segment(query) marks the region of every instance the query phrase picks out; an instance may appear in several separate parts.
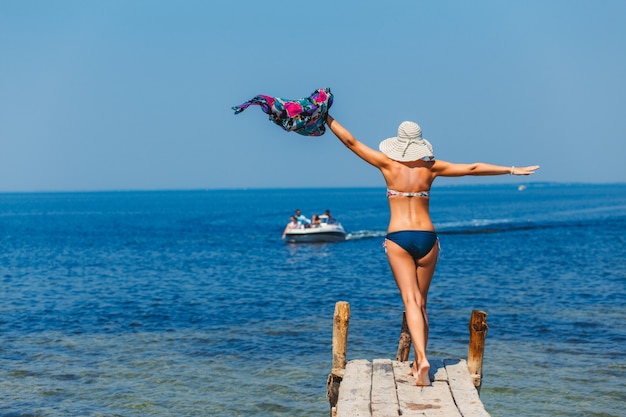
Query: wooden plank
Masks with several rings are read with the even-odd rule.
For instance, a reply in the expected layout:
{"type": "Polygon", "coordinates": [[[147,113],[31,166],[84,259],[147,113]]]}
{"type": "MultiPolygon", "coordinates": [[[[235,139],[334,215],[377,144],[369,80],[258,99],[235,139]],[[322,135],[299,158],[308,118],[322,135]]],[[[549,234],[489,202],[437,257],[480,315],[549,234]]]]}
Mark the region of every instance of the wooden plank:
{"type": "Polygon", "coordinates": [[[352,360],[346,365],[343,379],[340,386],[339,395],[336,407],[337,413],[337,417],[372,417],[370,405],[372,377],[372,364],[366,360],[352,360]]]}
{"type": "Polygon", "coordinates": [[[372,378],[371,409],[373,417],[399,417],[399,409],[394,372],[392,361],[388,359],[374,359],[372,366],[373,373],[372,378]]]}
{"type": "Polygon", "coordinates": [[[474,385],[465,360],[444,360],[444,364],[448,375],[450,389],[459,410],[463,417],[490,417],[485,409],[483,404],[479,397],[478,391],[474,385]]]}
{"type": "Polygon", "coordinates": [[[435,381],[431,387],[420,387],[421,399],[421,403],[427,406],[427,408],[423,414],[427,417],[462,417],[453,398],[448,383],[441,381],[435,381]]]}
{"type": "Polygon", "coordinates": [[[419,400],[415,397],[420,387],[416,387],[413,378],[407,374],[409,370],[409,362],[402,362],[394,361],[393,366],[400,412],[403,417],[424,417],[423,409],[420,407],[419,400]]]}
{"type": "Polygon", "coordinates": [[[448,375],[448,381],[453,389],[460,390],[465,390],[477,392],[472,382],[467,366],[467,362],[462,359],[447,359],[443,361],[448,375]]]}
{"type": "Polygon", "coordinates": [[[462,417],[455,404],[451,393],[447,381],[442,379],[446,372],[439,370],[444,367],[435,369],[433,366],[437,362],[431,362],[431,369],[437,378],[430,387],[419,387],[415,385],[415,381],[413,377],[408,375],[409,367],[409,362],[400,362],[394,361],[393,364],[396,381],[397,392],[400,409],[400,415],[404,417],[462,417]]]}
{"type": "Polygon", "coordinates": [[[448,381],[448,376],[444,365],[443,360],[433,360],[429,360],[431,367],[429,374],[431,381],[448,381]]]}

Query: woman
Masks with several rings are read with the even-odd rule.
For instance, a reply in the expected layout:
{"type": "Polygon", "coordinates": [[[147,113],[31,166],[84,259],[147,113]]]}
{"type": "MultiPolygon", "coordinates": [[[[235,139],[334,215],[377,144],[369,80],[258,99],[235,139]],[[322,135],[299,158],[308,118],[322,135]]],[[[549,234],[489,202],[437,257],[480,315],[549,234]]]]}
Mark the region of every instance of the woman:
{"type": "Polygon", "coordinates": [[[287,232],[294,229],[299,229],[300,225],[297,219],[294,215],[290,215],[290,221],[286,226],[282,235],[282,239],[285,239],[287,232]]]}
{"type": "Polygon", "coordinates": [[[390,210],[390,217],[385,244],[389,264],[403,301],[410,333],[415,347],[415,359],[410,372],[418,386],[430,386],[429,365],[426,353],[429,329],[426,308],[428,291],[435,269],[439,253],[438,239],[429,214],[429,195],[431,186],[436,177],[478,176],[493,175],[531,175],[540,166],[518,167],[507,167],[483,163],[457,164],[434,159],[432,145],[422,135],[420,127],[415,122],[403,122],[398,129],[398,136],[384,140],[379,145],[380,153],[355,139],[351,133],[329,115],[326,120],[328,126],[341,142],[359,157],[380,170],[387,184],[387,193],[390,210]]]}

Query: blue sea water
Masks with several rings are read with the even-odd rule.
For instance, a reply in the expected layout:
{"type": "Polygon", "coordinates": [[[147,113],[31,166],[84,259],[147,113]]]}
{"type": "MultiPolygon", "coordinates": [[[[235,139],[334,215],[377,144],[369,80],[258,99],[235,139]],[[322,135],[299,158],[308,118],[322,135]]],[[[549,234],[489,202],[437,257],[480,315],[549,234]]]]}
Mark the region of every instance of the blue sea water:
{"type": "MultiPolygon", "coordinates": [[[[327,416],[326,379],[331,367],[332,315],[336,301],[348,301],[352,305],[347,359],[395,358],[403,308],[381,245],[389,215],[384,189],[312,189],[0,194],[0,416],[327,416]],[[286,244],[279,237],[295,207],[309,216],[329,208],[350,234],[346,242],[322,244],[286,244]]],[[[430,209],[441,239],[442,253],[429,296],[430,358],[466,358],[469,320],[473,308],[489,313],[481,398],[492,416],[624,416],[626,382],[626,184],[576,185],[530,183],[522,192],[514,185],[433,187],[430,209]]]]}

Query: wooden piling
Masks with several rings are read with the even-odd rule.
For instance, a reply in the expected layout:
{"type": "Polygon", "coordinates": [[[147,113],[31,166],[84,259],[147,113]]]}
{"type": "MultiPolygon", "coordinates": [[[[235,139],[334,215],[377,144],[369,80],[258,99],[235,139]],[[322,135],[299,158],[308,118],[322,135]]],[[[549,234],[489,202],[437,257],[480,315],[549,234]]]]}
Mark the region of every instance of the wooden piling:
{"type": "Polygon", "coordinates": [[[335,306],[333,324],[332,353],[332,369],[327,381],[327,395],[331,409],[331,416],[334,415],[339,393],[339,387],[344,375],[346,364],[347,350],[348,328],[350,316],[350,306],[348,302],[342,301],[338,301],[335,306]]]}
{"type": "Polygon", "coordinates": [[[475,387],[480,390],[482,376],[482,367],[484,351],[485,341],[488,328],[486,320],[486,312],[477,310],[473,310],[469,323],[470,340],[468,350],[468,369],[475,387]]]}
{"type": "Polygon", "coordinates": [[[408,325],[406,317],[406,312],[403,312],[402,323],[396,360],[403,362],[408,360],[410,354],[411,342],[411,337],[409,332],[408,325]]]}

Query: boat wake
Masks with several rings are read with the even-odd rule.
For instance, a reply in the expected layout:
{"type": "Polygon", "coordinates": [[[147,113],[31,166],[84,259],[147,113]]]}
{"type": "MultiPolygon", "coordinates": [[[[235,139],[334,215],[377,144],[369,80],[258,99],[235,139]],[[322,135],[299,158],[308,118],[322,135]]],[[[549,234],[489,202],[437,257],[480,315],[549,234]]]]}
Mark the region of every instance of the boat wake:
{"type": "Polygon", "coordinates": [[[437,226],[437,234],[447,234],[451,235],[458,234],[477,234],[500,233],[539,229],[569,228],[574,227],[583,227],[606,221],[603,219],[569,219],[545,220],[541,219],[533,220],[475,220],[468,222],[464,222],[441,224],[437,226]]]}
{"type": "MultiPolygon", "coordinates": [[[[487,234],[492,233],[502,233],[538,229],[547,229],[563,227],[582,226],[594,222],[594,220],[573,222],[569,221],[520,221],[499,219],[501,220],[474,220],[463,222],[457,222],[443,223],[436,226],[437,233],[441,235],[487,234]]],[[[386,231],[366,230],[352,232],[347,234],[345,240],[356,240],[374,238],[384,238],[386,235],[386,231]]]]}
{"type": "MultiPolygon", "coordinates": [[[[553,213],[547,213],[526,218],[498,218],[492,219],[478,218],[459,221],[452,221],[436,223],[435,227],[438,234],[449,235],[503,233],[537,229],[582,227],[602,222],[623,220],[625,216],[623,205],[606,208],[575,209],[553,213]]],[[[345,240],[355,240],[386,237],[386,230],[359,230],[347,234],[345,240]]]]}
{"type": "MultiPolygon", "coordinates": [[[[479,234],[498,233],[521,230],[552,227],[548,225],[525,222],[515,222],[503,220],[475,220],[464,222],[455,222],[437,225],[437,233],[442,235],[469,234],[479,234]]],[[[350,241],[374,238],[384,238],[386,235],[386,231],[366,230],[360,230],[346,234],[345,240],[350,241]]]]}
{"type": "Polygon", "coordinates": [[[386,233],[385,231],[363,230],[359,230],[361,231],[357,231],[350,233],[349,232],[346,236],[346,240],[352,240],[365,239],[372,238],[383,237],[387,234],[386,233]]]}

